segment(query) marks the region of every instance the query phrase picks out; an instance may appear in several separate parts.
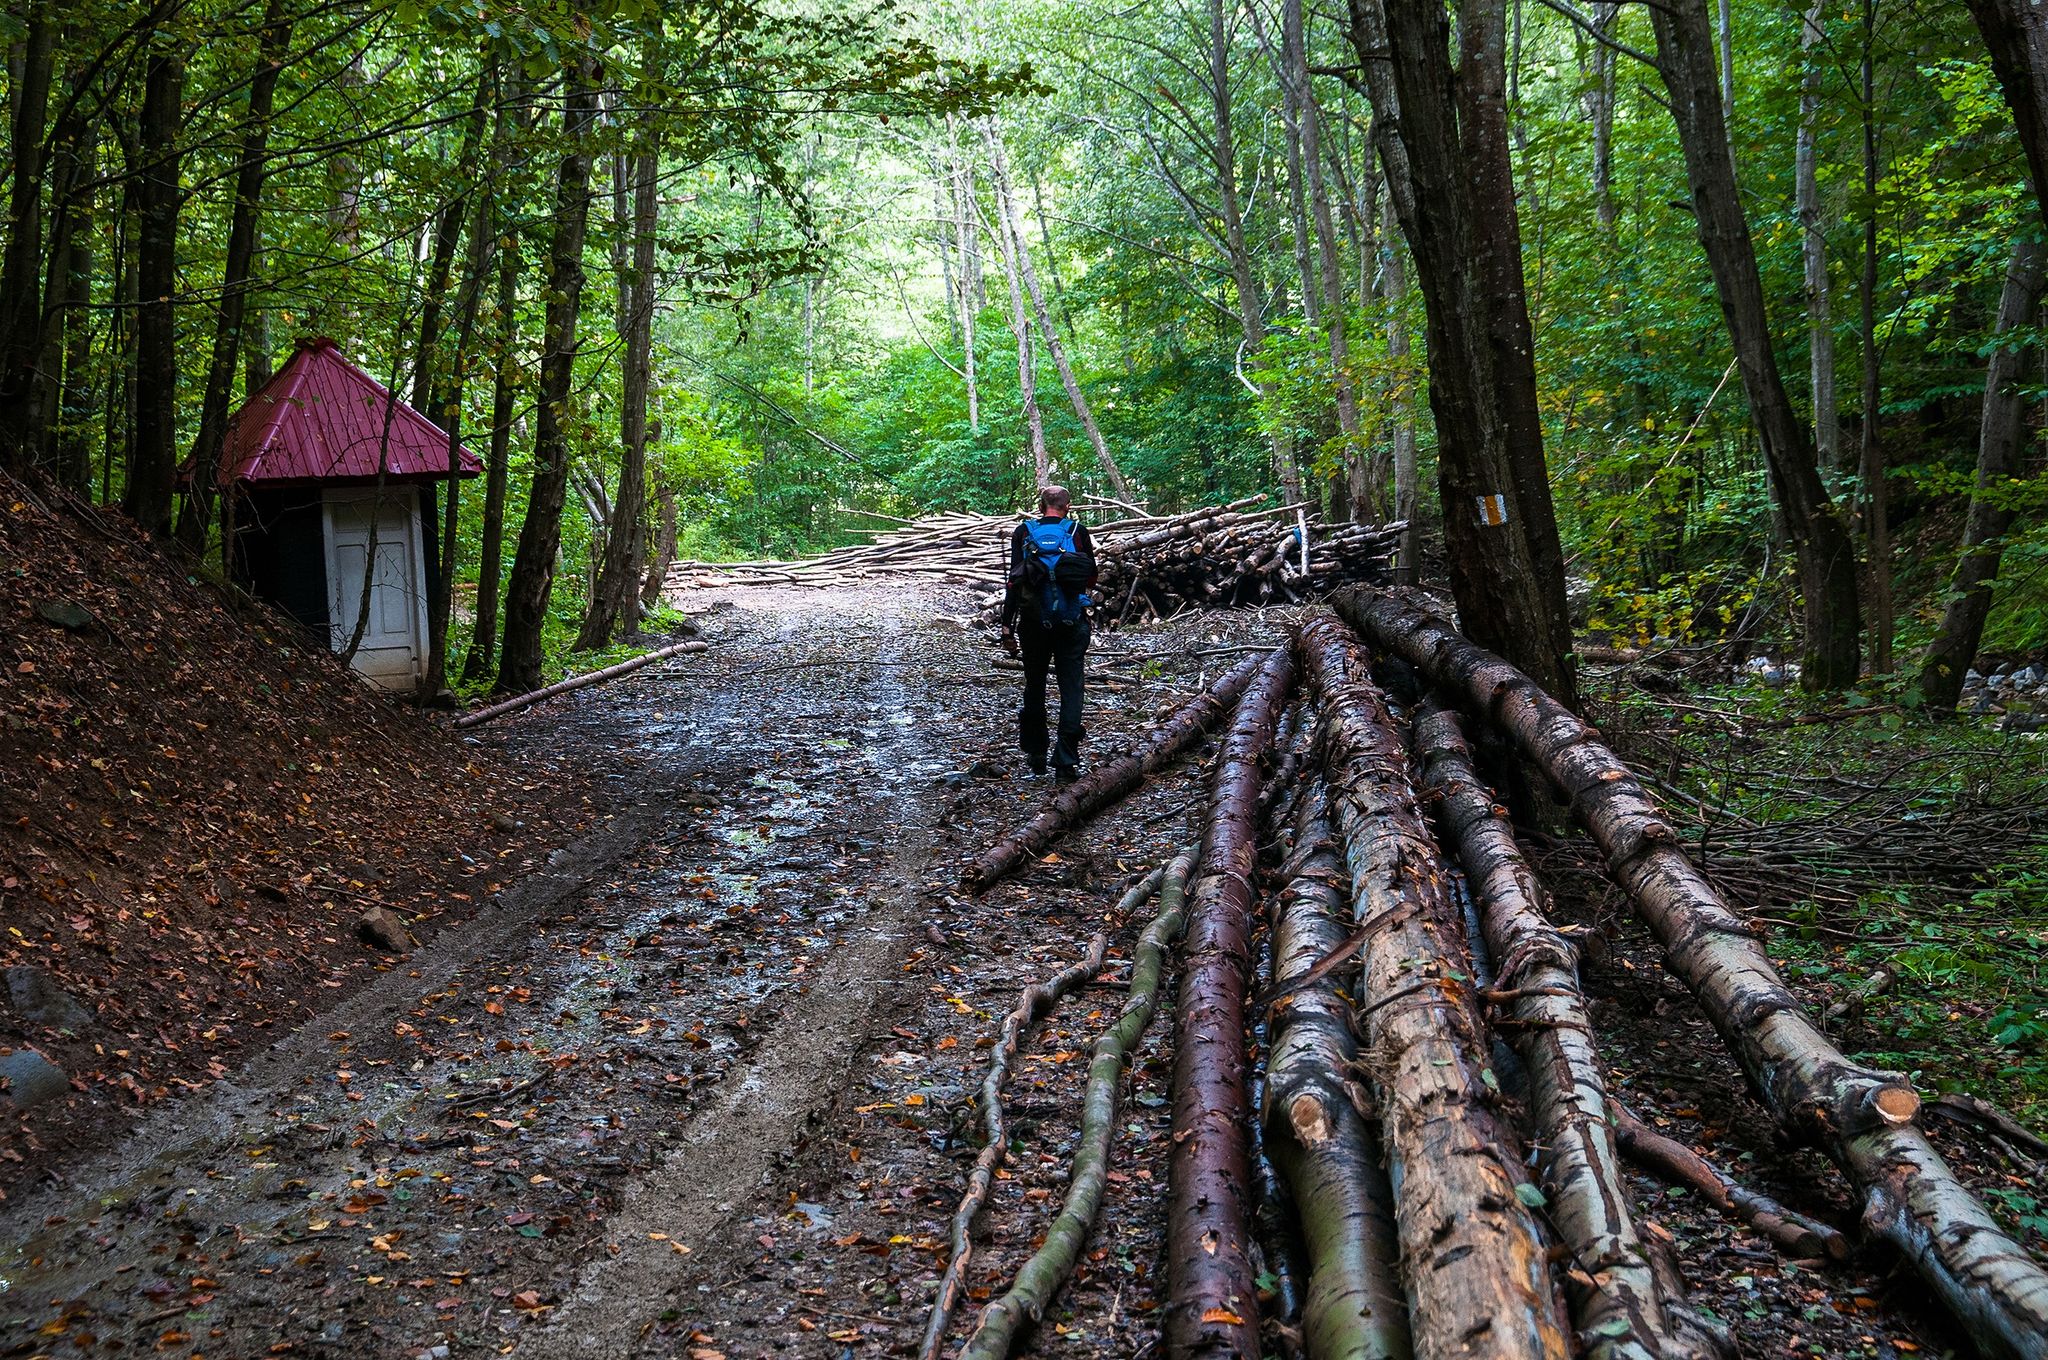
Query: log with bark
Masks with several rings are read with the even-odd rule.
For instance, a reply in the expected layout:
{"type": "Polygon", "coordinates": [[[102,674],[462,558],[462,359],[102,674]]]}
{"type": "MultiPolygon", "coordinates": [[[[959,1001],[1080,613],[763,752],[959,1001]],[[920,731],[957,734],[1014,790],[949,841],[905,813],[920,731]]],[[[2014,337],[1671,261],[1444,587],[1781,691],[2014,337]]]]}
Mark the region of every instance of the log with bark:
{"type": "Polygon", "coordinates": [[[1416,710],[1412,738],[1422,781],[1445,845],[1456,850],[1476,904],[1484,944],[1495,964],[1492,995],[1514,1021],[1509,1034],[1523,1069],[1549,1220],[1579,1268],[1565,1276],[1576,1327],[1592,1360],[1732,1356],[1732,1344],[1717,1325],[1661,1291],[1652,1259],[1632,1217],[1610,1117],[1613,1113],[1577,973],[1577,949],[1547,920],[1547,898],[1514,838],[1503,808],[1479,779],[1456,715],[1427,702],[1416,710]]]}
{"type": "Polygon", "coordinates": [[[1372,1098],[1359,1084],[1353,1005],[1336,978],[1296,986],[1313,965],[1341,945],[1349,932],[1348,880],[1329,820],[1326,788],[1314,779],[1296,793],[1292,851],[1273,910],[1274,977],[1281,994],[1272,1007],[1262,1119],[1267,1149],[1292,1191],[1307,1248],[1309,1273],[1301,1320],[1302,1341],[1311,1360],[1404,1360],[1411,1354],[1392,1205],[1377,1132],[1367,1117],[1372,1098]]]}
{"type": "Polygon", "coordinates": [[[1110,806],[1180,757],[1222,720],[1260,671],[1262,658],[1255,656],[1245,660],[1154,728],[1136,748],[1116,759],[1092,768],[1072,783],[1061,788],[1029,822],[990,847],[962,873],[962,883],[968,891],[979,894],[1044,851],[1056,838],[1110,806]]]}
{"type": "MultiPolygon", "coordinates": [[[[1102,970],[1107,944],[1105,934],[1094,934],[1082,959],[1045,980],[1027,986],[1003,1022],[978,1099],[986,1141],[970,1173],[967,1188],[953,1216],[950,1232],[951,1256],[941,1280],[920,1351],[921,1360],[937,1360],[947,1326],[961,1294],[973,1252],[972,1232],[1007,1149],[1008,1136],[1001,1095],[1026,1029],[1052,1010],[1058,1001],[1095,978],[1102,970]]],[[[1131,889],[1132,897],[1157,889],[1161,873],[1156,872],[1131,889]]]]}
{"type": "MultiPolygon", "coordinates": [[[[1117,1020],[1097,1039],[1092,1052],[1073,1167],[1065,1199],[1040,1248],[1020,1268],[1009,1290],[985,1308],[976,1330],[961,1352],[961,1360],[1004,1360],[1027,1329],[1039,1323],[1052,1296],[1074,1269],[1094,1223],[1106,1184],[1119,1107],[1119,1090],[1128,1060],[1155,1013],[1167,952],[1182,934],[1186,884],[1198,860],[1197,847],[1188,846],[1166,867],[1145,881],[1157,886],[1159,911],[1139,938],[1133,960],[1128,999],[1117,1020]]],[[[1132,911],[1140,903],[1125,898],[1132,911]]]]}
{"type": "Polygon", "coordinates": [[[459,729],[473,727],[531,706],[552,697],[628,675],[657,662],[681,655],[709,651],[709,644],[698,640],[690,640],[657,649],[595,671],[580,674],[458,717],[452,725],[459,729]]]}
{"type": "Polygon", "coordinates": [[[1277,723],[1293,678],[1292,648],[1253,659],[1256,675],[1245,689],[1217,762],[1202,849],[1202,875],[1192,890],[1184,972],[1177,1016],[1167,1230],[1169,1288],[1162,1328],[1170,1357],[1227,1356],[1257,1360],[1261,1354],[1248,1199],[1251,1172],[1247,1127],[1251,1117],[1245,1036],[1260,793],[1277,723]]]}
{"type": "Polygon", "coordinates": [[[1649,1127],[1625,1106],[1615,1101],[1611,1107],[1615,1135],[1621,1151],[1638,1165],[1672,1183],[1694,1191],[1721,1213],[1744,1223],[1793,1259],[1847,1259],[1849,1243],[1838,1230],[1788,1209],[1770,1197],[1739,1184],[1690,1147],[1649,1127]]]}
{"type": "Polygon", "coordinates": [[[1853,1063],[1822,1034],[1789,991],[1765,952],[1754,928],[1732,909],[1681,849],[1676,835],[1628,767],[1600,741],[1595,731],[1511,665],[1460,636],[1413,592],[1340,592],[1336,606],[1363,634],[1450,693],[1473,713],[1502,726],[1528,758],[1547,772],[1602,851],[1637,912],[1660,941],[1669,967],[1684,981],[1742,1065],[1760,1099],[1792,1142],[1821,1147],[1845,1170],[1863,1198],[1863,1225],[1900,1250],[1988,1355],[2048,1357],[2048,1273],[2005,1233],[1982,1204],[1958,1181],[1915,1124],[1920,1098],[1903,1077],[1853,1063]]]}
{"type": "MultiPolygon", "coordinates": [[[[1541,1197],[1520,1172],[1524,1161],[1495,1107],[1498,1085],[1471,983],[1472,967],[1460,916],[1449,895],[1442,858],[1419,809],[1404,750],[1352,631],[1326,612],[1305,623],[1300,638],[1308,683],[1321,715],[1318,742],[1335,826],[1341,838],[1354,923],[1350,936],[1326,961],[1354,948],[1362,966],[1355,994],[1393,1184],[1415,1354],[1425,1360],[1484,1354],[1504,1359],[1564,1360],[1572,1348],[1554,1308],[1547,1253],[1529,1206],[1541,1197]]],[[[1300,975],[1305,984],[1324,971],[1321,962],[1300,975]]]]}

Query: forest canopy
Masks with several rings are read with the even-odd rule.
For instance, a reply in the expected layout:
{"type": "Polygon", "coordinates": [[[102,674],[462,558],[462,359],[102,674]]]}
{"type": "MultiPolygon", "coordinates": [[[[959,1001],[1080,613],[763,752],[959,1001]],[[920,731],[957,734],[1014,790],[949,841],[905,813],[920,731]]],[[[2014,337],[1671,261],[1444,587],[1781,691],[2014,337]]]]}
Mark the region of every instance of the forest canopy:
{"type": "Polygon", "coordinates": [[[1904,697],[1952,704],[1971,661],[2048,644],[2041,323],[2040,88],[2024,6],[1602,4],[1310,5],[1294,0],[637,3],[586,6],[206,0],[60,6],[29,0],[6,9],[9,221],[0,284],[0,389],[9,464],[125,512],[219,571],[230,532],[211,478],[230,416],[303,341],[322,336],[480,456],[488,475],[440,502],[435,681],[529,689],[555,657],[632,633],[675,559],[787,555],[849,542],[856,512],[1011,511],[1047,479],[1161,512],[1258,493],[1318,502],[1333,519],[1410,520],[1405,566],[1450,579],[1473,632],[1569,697],[1569,642],[1739,641],[1803,657],[1810,684],[1892,674],[1904,697]],[[1478,534],[1468,507],[1499,493],[1509,534],[1478,534]]]}

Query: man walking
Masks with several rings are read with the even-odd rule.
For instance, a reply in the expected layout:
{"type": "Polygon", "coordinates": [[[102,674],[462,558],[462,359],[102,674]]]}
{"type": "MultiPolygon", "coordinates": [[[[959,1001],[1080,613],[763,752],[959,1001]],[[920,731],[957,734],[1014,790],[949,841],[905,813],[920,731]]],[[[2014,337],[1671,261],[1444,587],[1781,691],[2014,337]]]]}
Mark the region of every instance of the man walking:
{"type": "Polygon", "coordinates": [[[1087,610],[1097,573],[1089,531],[1071,518],[1071,496],[1065,488],[1051,484],[1040,491],[1040,514],[1022,521],[1013,533],[1002,625],[1003,644],[1012,655],[1021,654],[1026,679],[1019,721],[1019,743],[1036,775],[1048,772],[1047,670],[1055,673],[1059,694],[1058,743],[1051,748],[1051,765],[1064,783],[1078,774],[1078,750],[1083,734],[1081,721],[1084,659],[1091,633],[1087,610]]]}

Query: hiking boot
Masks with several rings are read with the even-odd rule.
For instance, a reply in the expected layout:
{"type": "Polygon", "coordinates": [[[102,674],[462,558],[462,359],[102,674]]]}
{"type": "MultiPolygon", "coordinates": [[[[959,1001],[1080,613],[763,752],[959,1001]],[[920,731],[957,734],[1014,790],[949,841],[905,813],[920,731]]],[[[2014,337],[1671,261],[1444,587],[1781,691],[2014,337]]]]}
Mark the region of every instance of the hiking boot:
{"type": "Polygon", "coordinates": [[[1030,771],[1034,776],[1043,777],[1048,773],[1047,757],[1043,752],[1029,753],[1028,762],[1030,771]]]}
{"type": "Polygon", "coordinates": [[[1057,782],[1063,785],[1075,782],[1079,777],[1079,766],[1074,764],[1060,764],[1055,770],[1057,782]]]}

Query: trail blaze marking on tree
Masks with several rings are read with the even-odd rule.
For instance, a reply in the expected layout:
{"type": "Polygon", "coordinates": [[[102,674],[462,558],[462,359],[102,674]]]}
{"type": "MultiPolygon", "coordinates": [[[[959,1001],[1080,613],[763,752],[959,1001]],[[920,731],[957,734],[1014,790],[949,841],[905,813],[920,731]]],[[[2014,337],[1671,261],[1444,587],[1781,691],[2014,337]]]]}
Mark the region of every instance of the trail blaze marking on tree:
{"type": "Polygon", "coordinates": [[[1508,518],[1506,499],[1504,493],[1493,493],[1476,497],[1480,521],[1484,526],[1495,527],[1506,525],[1508,518]]]}

